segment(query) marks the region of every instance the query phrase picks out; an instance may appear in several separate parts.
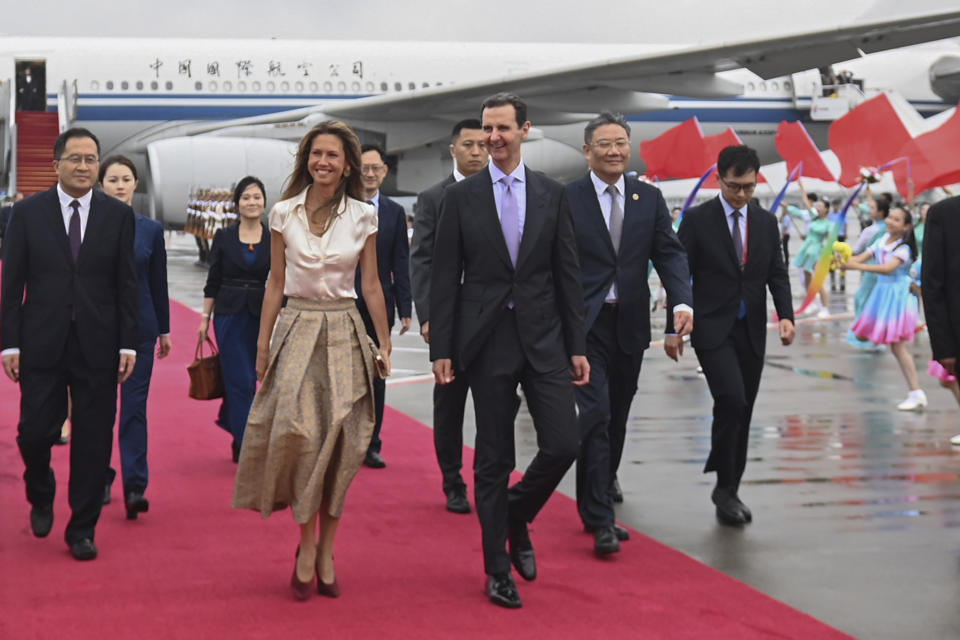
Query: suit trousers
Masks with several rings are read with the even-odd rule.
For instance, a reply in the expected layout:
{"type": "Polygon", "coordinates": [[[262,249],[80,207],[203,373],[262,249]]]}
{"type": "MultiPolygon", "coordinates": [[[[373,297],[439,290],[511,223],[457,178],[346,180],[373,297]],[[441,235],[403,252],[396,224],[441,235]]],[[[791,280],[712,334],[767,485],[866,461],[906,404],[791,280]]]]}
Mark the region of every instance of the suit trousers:
{"type": "Polygon", "coordinates": [[[460,473],[462,466],[463,434],[463,423],[466,400],[469,389],[466,372],[458,372],[453,382],[446,385],[435,384],[433,394],[433,433],[436,455],[442,475],[444,493],[465,487],[460,473]]]}
{"type": "Polygon", "coordinates": [[[604,305],[587,336],[587,355],[590,365],[590,384],[575,389],[579,412],[580,454],[577,461],[576,490],[578,511],[584,524],[590,529],[608,526],[614,524],[614,512],[612,498],[613,483],[622,454],[630,406],[637,389],[637,382],[643,360],[643,350],[636,354],[624,353],[617,338],[618,311],[615,306],[604,305]]]}
{"type": "MultiPolygon", "coordinates": [[[[146,418],[147,400],[154,361],[154,352],[157,340],[154,339],[142,342],[138,347],[135,368],[129,379],[121,385],[120,417],[118,430],[123,496],[132,492],[145,493],[148,482],[147,447],[147,422],[146,418]]],[[[105,484],[111,484],[116,476],[116,471],[109,467],[105,484]]]]}
{"type": "Polygon", "coordinates": [[[467,372],[474,403],[477,422],[474,466],[476,507],[481,526],[485,573],[492,574],[510,572],[510,560],[505,547],[509,522],[531,522],[555,489],[577,456],[579,449],[574,390],[568,366],[546,372],[537,371],[527,362],[519,334],[515,312],[505,310],[467,372]],[[516,392],[518,383],[523,390],[537,436],[538,451],[519,482],[508,489],[509,477],[515,466],[515,416],[520,403],[516,392]]]}
{"type": "Polygon", "coordinates": [[[72,403],[69,486],[68,497],[72,514],[65,531],[65,539],[70,545],[84,538],[92,539],[102,506],[104,479],[110,460],[114,420],[116,415],[117,365],[105,369],[90,367],[83,356],[75,324],[71,324],[62,359],[57,366],[50,368],[21,367],[21,408],[17,440],[25,466],[24,478],[27,498],[32,506],[52,505],[57,484],[51,466],[51,447],[59,439],[60,429],[67,416],[68,392],[72,403]]]}
{"type": "Polygon", "coordinates": [[[717,471],[717,485],[737,491],[745,468],[751,417],[760,382],[763,365],[763,356],[756,353],[751,345],[745,319],[740,319],[735,322],[730,334],[717,348],[705,350],[697,349],[696,353],[714,400],[711,450],[704,472],[717,471]]]}
{"type": "MultiPolygon", "coordinates": [[[[382,427],[385,403],[385,379],[375,376],[373,383],[375,414],[374,430],[368,448],[368,452],[380,453],[382,446],[380,435],[382,427]]],[[[358,306],[367,334],[379,348],[379,340],[371,317],[366,306],[358,306]]],[[[388,311],[388,326],[392,328],[393,320],[388,311]]],[[[392,301],[387,304],[387,309],[391,309],[392,301]]]]}

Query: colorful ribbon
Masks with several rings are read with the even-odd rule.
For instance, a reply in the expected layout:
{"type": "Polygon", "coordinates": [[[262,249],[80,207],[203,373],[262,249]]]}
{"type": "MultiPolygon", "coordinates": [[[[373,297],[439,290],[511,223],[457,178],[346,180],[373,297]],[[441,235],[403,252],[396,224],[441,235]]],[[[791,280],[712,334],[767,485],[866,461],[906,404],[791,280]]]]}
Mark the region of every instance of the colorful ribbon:
{"type": "Polygon", "coordinates": [[[715,163],[703,174],[687,198],[681,210],[681,219],[683,214],[693,203],[698,192],[701,188],[703,184],[713,171],[715,171],[717,165],[715,163]]]}

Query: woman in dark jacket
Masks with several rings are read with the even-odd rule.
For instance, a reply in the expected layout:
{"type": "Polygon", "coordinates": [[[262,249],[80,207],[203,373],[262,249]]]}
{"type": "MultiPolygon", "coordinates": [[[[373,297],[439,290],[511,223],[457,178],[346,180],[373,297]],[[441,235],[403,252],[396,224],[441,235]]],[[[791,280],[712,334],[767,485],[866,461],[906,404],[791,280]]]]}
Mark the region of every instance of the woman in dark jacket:
{"type": "Polygon", "coordinates": [[[216,423],[233,435],[232,450],[234,463],[238,459],[247,420],[256,389],[256,373],[255,368],[261,307],[270,266],[270,234],[261,220],[266,204],[265,188],[259,179],[249,176],[241,179],[234,192],[234,200],[239,217],[237,223],[215,233],[209,257],[210,267],[204,292],[203,315],[198,332],[201,343],[207,337],[211,312],[214,316],[214,328],[220,354],[225,395],[216,423]]]}

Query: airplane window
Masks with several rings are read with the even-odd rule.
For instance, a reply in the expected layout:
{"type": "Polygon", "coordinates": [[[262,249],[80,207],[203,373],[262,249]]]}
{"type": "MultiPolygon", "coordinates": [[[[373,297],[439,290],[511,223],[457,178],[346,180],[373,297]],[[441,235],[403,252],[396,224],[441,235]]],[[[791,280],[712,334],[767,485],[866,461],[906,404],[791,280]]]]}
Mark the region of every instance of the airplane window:
{"type": "Polygon", "coordinates": [[[381,81],[380,86],[381,91],[385,92],[388,91],[388,83],[384,82],[382,82],[381,81]]]}
{"type": "Polygon", "coordinates": [[[356,81],[352,83],[351,88],[354,93],[358,93],[361,89],[361,87],[360,83],[356,81]]]}
{"type": "Polygon", "coordinates": [[[366,92],[371,93],[375,91],[375,86],[373,82],[368,81],[366,84],[366,92]]]}
{"type": "Polygon", "coordinates": [[[436,86],[442,86],[443,84],[443,82],[435,82],[436,86]]]}
{"type": "Polygon", "coordinates": [[[275,83],[272,81],[268,81],[266,85],[266,86],[267,91],[271,93],[275,91],[275,83]]]}
{"type": "Polygon", "coordinates": [[[790,81],[784,81],[784,85],[783,85],[785,90],[790,90],[792,89],[792,85],[790,81]]]}
{"type": "Polygon", "coordinates": [[[195,84],[195,90],[198,91],[202,91],[203,85],[201,81],[196,81],[195,84]]]}
{"type": "Polygon", "coordinates": [[[151,81],[151,90],[155,91],[158,90],[159,86],[159,83],[156,81],[151,81]]]}
{"type": "Polygon", "coordinates": [[[309,87],[310,91],[314,93],[318,92],[319,88],[319,84],[315,81],[311,81],[309,85],[309,87]]]}
{"type": "Polygon", "coordinates": [[[747,86],[748,90],[750,91],[754,91],[756,88],[755,84],[753,82],[749,82],[747,86]]]}
{"type": "Polygon", "coordinates": [[[774,80],[771,84],[771,86],[772,90],[776,91],[779,90],[779,83],[775,81],[774,80]]]}
{"type": "Polygon", "coordinates": [[[224,81],[223,86],[223,90],[224,92],[228,92],[232,91],[232,83],[229,81],[224,81]]]}
{"type": "Polygon", "coordinates": [[[106,85],[106,89],[109,90],[113,90],[114,86],[114,85],[113,81],[107,81],[106,85]]]}
{"type": "Polygon", "coordinates": [[[99,82],[95,80],[92,80],[90,86],[92,91],[98,91],[100,87],[99,82]]]}
{"type": "Polygon", "coordinates": [[[346,91],[346,84],[344,81],[340,81],[339,83],[338,81],[337,88],[338,92],[343,93],[346,91]]]}
{"type": "Polygon", "coordinates": [[[127,90],[129,89],[129,85],[128,81],[122,81],[121,84],[121,89],[123,90],[127,90]]]}
{"type": "Polygon", "coordinates": [[[298,92],[303,92],[304,88],[304,86],[303,82],[299,81],[295,83],[295,90],[298,92]]]}
{"type": "Polygon", "coordinates": [[[394,86],[394,90],[397,91],[401,91],[402,89],[402,84],[399,82],[395,82],[394,86]]]}
{"type": "Polygon", "coordinates": [[[244,92],[248,89],[247,88],[246,82],[242,81],[239,81],[237,87],[239,92],[244,92]]]}
{"type": "Polygon", "coordinates": [[[261,84],[259,81],[255,81],[252,83],[252,87],[253,91],[258,92],[261,90],[261,84]]]}
{"type": "Polygon", "coordinates": [[[142,90],[144,86],[142,81],[137,81],[135,86],[137,90],[142,90]]]}
{"type": "Polygon", "coordinates": [[[429,86],[430,86],[428,82],[423,82],[422,85],[423,88],[429,88],[429,86]]]}
{"type": "Polygon", "coordinates": [[[171,81],[167,81],[165,84],[166,89],[169,91],[173,90],[174,86],[172,82],[171,81]]]}
{"type": "Polygon", "coordinates": [[[331,93],[333,89],[333,86],[331,82],[327,81],[328,82],[324,82],[323,88],[325,93],[331,93]]]}
{"type": "Polygon", "coordinates": [[[281,90],[285,93],[289,91],[290,86],[288,81],[282,81],[280,85],[281,90]]]}
{"type": "Polygon", "coordinates": [[[211,81],[208,83],[208,87],[210,91],[216,91],[218,87],[217,82],[215,81],[211,81]]]}
{"type": "Polygon", "coordinates": [[[415,90],[416,88],[416,84],[413,82],[409,82],[408,84],[408,88],[411,90],[415,90]]]}
{"type": "Polygon", "coordinates": [[[767,86],[765,82],[760,82],[758,86],[758,89],[761,91],[765,91],[767,90],[767,86]]]}

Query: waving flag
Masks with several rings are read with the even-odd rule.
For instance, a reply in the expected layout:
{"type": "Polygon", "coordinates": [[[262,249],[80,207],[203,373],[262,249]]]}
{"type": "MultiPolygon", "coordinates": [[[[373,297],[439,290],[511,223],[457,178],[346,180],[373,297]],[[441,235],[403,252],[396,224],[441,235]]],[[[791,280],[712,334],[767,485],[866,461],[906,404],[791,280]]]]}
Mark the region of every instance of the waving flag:
{"type": "Polygon", "coordinates": [[[912,137],[886,94],[881,94],[862,103],[834,122],[830,127],[828,136],[830,147],[840,160],[842,171],[838,181],[843,185],[849,187],[858,183],[861,179],[860,168],[867,166],[879,166],[903,155],[900,150],[912,141],[912,137]]]}
{"type": "MultiPolygon", "coordinates": [[[[915,194],[931,188],[960,182],[960,114],[956,108],[950,118],[937,128],[912,139],[901,148],[898,155],[911,158],[915,194]]],[[[906,193],[908,186],[903,179],[905,174],[894,171],[899,192],[906,193]]]]}
{"type": "Polygon", "coordinates": [[[656,138],[642,141],[640,145],[640,154],[646,166],[646,175],[659,180],[675,178],[688,178],[699,177],[707,167],[703,165],[703,136],[698,119],[694,117],[672,127],[656,138]]]}
{"type": "Polygon", "coordinates": [[[775,141],[777,151],[786,162],[788,175],[792,173],[796,167],[801,166],[800,176],[818,179],[830,182],[835,182],[836,178],[825,164],[819,151],[800,121],[790,122],[782,121],[778,126],[775,141]]]}

